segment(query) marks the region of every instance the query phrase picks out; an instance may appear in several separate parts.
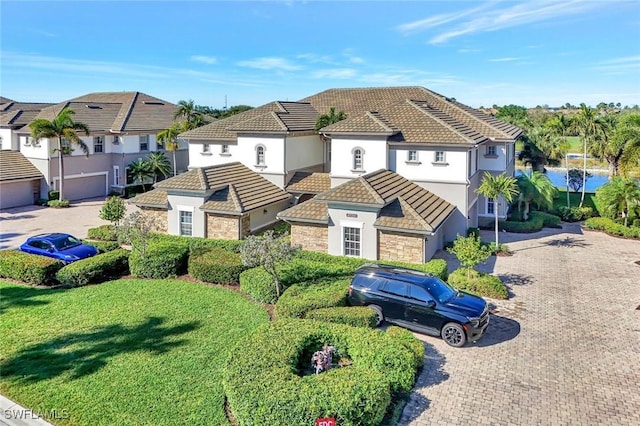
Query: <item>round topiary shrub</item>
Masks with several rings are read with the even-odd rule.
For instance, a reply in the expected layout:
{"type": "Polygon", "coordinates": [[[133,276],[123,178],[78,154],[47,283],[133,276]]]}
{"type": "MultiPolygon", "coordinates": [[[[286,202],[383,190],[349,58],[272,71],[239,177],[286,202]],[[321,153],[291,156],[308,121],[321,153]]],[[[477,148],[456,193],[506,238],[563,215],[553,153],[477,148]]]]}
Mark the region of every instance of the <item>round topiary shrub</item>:
{"type": "Polygon", "coordinates": [[[379,331],[307,320],[290,320],[267,324],[239,341],[230,354],[226,368],[223,383],[230,409],[238,424],[245,425],[298,425],[313,424],[317,418],[332,417],[342,426],[380,424],[391,400],[391,392],[407,392],[413,387],[416,371],[414,354],[406,345],[405,338],[379,331]],[[342,364],[318,375],[309,372],[311,355],[326,344],[335,347],[334,363],[342,364]]]}
{"type": "Polygon", "coordinates": [[[356,327],[362,327],[375,328],[377,324],[377,313],[371,309],[367,307],[358,306],[354,307],[348,307],[344,306],[340,307],[323,308],[311,310],[306,313],[305,318],[319,321],[344,324],[356,327]]]}
{"type": "Polygon", "coordinates": [[[243,271],[240,275],[240,288],[252,297],[256,302],[271,304],[277,300],[277,294],[275,284],[271,275],[262,267],[256,267],[243,271]]]}
{"type": "Polygon", "coordinates": [[[188,274],[199,280],[211,283],[231,285],[232,284],[238,284],[240,280],[240,274],[245,268],[242,263],[240,255],[217,247],[209,247],[195,250],[190,254],[188,262],[188,274]]]}
{"type": "Polygon", "coordinates": [[[149,245],[146,250],[145,256],[143,256],[137,251],[132,251],[129,260],[130,273],[135,277],[159,279],[174,277],[183,273],[186,267],[188,252],[188,246],[163,243],[155,243],[149,245]]]}
{"type": "Polygon", "coordinates": [[[476,295],[486,297],[498,299],[508,299],[508,291],[506,287],[499,277],[488,274],[482,273],[472,269],[470,279],[466,268],[461,268],[454,271],[449,275],[448,282],[450,285],[460,290],[463,290],[476,295]]]}

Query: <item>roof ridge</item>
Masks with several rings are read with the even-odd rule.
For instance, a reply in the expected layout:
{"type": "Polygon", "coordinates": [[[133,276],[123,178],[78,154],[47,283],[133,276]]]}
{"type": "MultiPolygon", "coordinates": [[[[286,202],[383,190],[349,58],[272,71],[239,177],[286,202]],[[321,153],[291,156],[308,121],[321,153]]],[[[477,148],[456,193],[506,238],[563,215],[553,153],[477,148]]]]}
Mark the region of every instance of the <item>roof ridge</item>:
{"type": "Polygon", "coordinates": [[[370,117],[377,123],[382,127],[388,131],[391,132],[397,131],[397,129],[394,129],[390,127],[375,115],[381,115],[379,116],[386,118],[384,119],[390,122],[383,114],[378,111],[368,111],[367,110],[366,115],[370,117]]]}
{"type": "Polygon", "coordinates": [[[450,100],[447,98],[451,105],[456,108],[464,114],[469,117],[474,121],[490,127],[496,131],[500,133],[507,138],[512,138],[507,134],[502,130],[503,129],[498,128],[494,125],[486,122],[475,115],[471,113],[464,108],[461,107],[462,103],[460,103],[456,100],[450,100]]]}
{"type": "Polygon", "coordinates": [[[385,170],[386,169],[380,169],[364,176],[360,176],[358,179],[363,183],[363,185],[368,192],[374,196],[374,198],[377,198],[381,204],[385,204],[385,200],[382,197],[371,185],[367,180],[367,178],[374,176],[385,170]]]}
{"type": "Polygon", "coordinates": [[[140,92],[135,91],[137,92],[132,92],[133,94],[133,98],[132,98],[126,113],[119,127],[116,131],[122,131],[131,115],[133,108],[138,97],[140,92]]]}
{"type": "Polygon", "coordinates": [[[488,139],[488,137],[463,123],[438,108],[429,104],[429,101],[421,101],[408,99],[407,102],[408,103],[420,111],[428,115],[439,122],[446,127],[466,140],[476,143],[472,138],[462,132],[447,121],[448,120],[454,121],[467,129],[471,130],[474,134],[479,135],[484,139],[488,139]],[[425,102],[427,106],[422,106],[415,104],[418,102],[425,102]],[[444,115],[447,120],[446,120],[437,115],[444,115]]]}
{"type": "Polygon", "coordinates": [[[275,118],[280,125],[283,130],[289,130],[289,127],[285,124],[283,120],[281,119],[280,114],[290,114],[289,112],[285,110],[286,111],[280,112],[272,111],[270,114],[275,118]]]}
{"type": "Polygon", "coordinates": [[[202,189],[206,190],[210,188],[209,187],[205,173],[204,169],[202,168],[197,168],[196,170],[198,171],[197,174],[202,189]]]}
{"type": "Polygon", "coordinates": [[[228,184],[229,191],[229,195],[230,195],[235,207],[237,211],[242,212],[243,210],[243,206],[240,199],[238,194],[235,188],[235,185],[230,183],[231,184],[228,184]]]}
{"type": "Polygon", "coordinates": [[[398,196],[397,198],[403,208],[406,208],[407,210],[414,218],[427,227],[433,229],[433,228],[415,209],[408,201],[404,199],[404,196],[398,196]]]}

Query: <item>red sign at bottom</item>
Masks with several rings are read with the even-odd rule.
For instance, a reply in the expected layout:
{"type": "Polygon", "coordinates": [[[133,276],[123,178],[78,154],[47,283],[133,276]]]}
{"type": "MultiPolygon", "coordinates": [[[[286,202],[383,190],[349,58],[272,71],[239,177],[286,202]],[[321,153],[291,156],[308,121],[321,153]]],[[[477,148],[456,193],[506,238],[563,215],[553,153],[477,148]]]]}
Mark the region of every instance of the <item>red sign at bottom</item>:
{"type": "Polygon", "coordinates": [[[336,426],[336,422],[334,418],[321,418],[316,420],[316,426],[336,426]]]}

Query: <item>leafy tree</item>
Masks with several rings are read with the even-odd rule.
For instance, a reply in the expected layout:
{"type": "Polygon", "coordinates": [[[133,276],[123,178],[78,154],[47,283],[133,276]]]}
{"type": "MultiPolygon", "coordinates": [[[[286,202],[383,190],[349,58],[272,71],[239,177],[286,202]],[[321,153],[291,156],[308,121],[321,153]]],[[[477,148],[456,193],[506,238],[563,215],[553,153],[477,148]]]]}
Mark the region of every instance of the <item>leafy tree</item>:
{"type": "Polygon", "coordinates": [[[106,220],[113,223],[117,227],[124,216],[126,212],[126,207],[123,199],[117,196],[107,197],[99,212],[99,216],[102,220],[106,220]]]}
{"type": "Polygon", "coordinates": [[[575,130],[579,133],[583,141],[583,183],[580,203],[578,207],[582,207],[584,202],[586,181],[587,167],[587,158],[588,148],[597,136],[602,133],[602,125],[597,118],[597,110],[587,106],[585,103],[581,103],[579,112],[574,117],[572,125],[575,130]]]}
{"type": "Polygon", "coordinates": [[[609,114],[598,118],[601,127],[601,131],[593,140],[592,144],[589,148],[590,154],[599,159],[607,161],[608,165],[608,178],[611,179],[619,174],[619,162],[624,152],[625,142],[624,138],[620,137],[616,137],[616,127],[617,115],[609,114]]]}
{"type": "Polygon", "coordinates": [[[621,217],[624,219],[624,225],[628,227],[628,218],[640,217],[640,185],[634,180],[630,178],[624,179],[618,176],[616,176],[596,191],[596,197],[599,206],[602,206],[604,215],[614,219],[621,217]]]}
{"type": "Polygon", "coordinates": [[[549,129],[550,129],[552,134],[557,140],[558,151],[561,152],[565,162],[566,193],[567,207],[570,207],[569,182],[569,174],[568,153],[571,147],[571,146],[567,138],[571,123],[568,117],[564,114],[558,114],[546,124],[549,129]]]}
{"type": "Polygon", "coordinates": [[[215,113],[213,116],[220,119],[223,119],[240,113],[253,109],[253,107],[246,105],[235,105],[237,106],[232,106],[225,110],[220,111],[217,115],[215,113]]]}
{"type": "Polygon", "coordinates": [[[168,129],[164,130],[160,132],[156,135],[158,141],[164,143],[166,150],[172,153],[173,161],[173,171],[174,177],[177,173],[176,158],[176,152],[179,148],[179,144],[178,135],[183,132],[184,128],[184,123],[175,123],[168,129]]]}
{"type": "Polygon", "coordinates": [[[74,111],[69,108],[63,108],[52,121],[42,118],[36,119],[30,122],[31,135],[35,140],[39,140],[43,138],[57,138],[57,147],[52,150],[58,153],[59,185],[59,201],[64,200],[64,155],[70,154],[72,150],[71,144],[77,144],[88,157],[89,150],[86,144],[80,138],[77,132],[82,130],[88,137],[89,133],[89,129],[87,125],[73,120],[74,111]],[[69,146],[63,146],[63,140],[69,141],[69,146]]]}
{"type": "Polygon", "coordinates": [[[174,118],[183,120],[184,124],[184,131],[190,130],[209,123],[205,119],[203,113],[196,106],[193,100],[185,101],[181,99],[178,103],[178,109],[175,114],[174,118]]]}
{"type": "Polygon", "coordinates": [[[487,171],[486,170],[482,181],[476,192],[489,199],[492,199],[494,203],[495,223],[495,246],[497,251],[499,247],[498,212],[498,200],[502,197],[510,204],[518,193],[518,188],[516,179],[503,173],[499,175],[495,176],[487,171]]]}
{"type": "Polygon", "coordinates": [[[518,200],[518,210],[523,213],[522,216],[524,221],[528,220],[528,216],[531,203],[535,203],[540,209],[542,207],[548,209],[552,208],[553,204],[553,200],[557,192],[556,188],[545,174],[538,172],[533,172],[530,177],[526,174],[522,174],[517,177],[517,184],[519,189],[518,200]],[[522,212],[522,204],[525,204],[524,212],[522,212]]]}
{"type": "Polygon", "coordinates": [[[528,115],[527,110],[524,106],[512,105],[506,105],[498,108],[498,111],[495,117],[524,129],[529,129],[531,125],[528,115]]]}
{"type": "Polygon", "coordinates": [[[585,176],[583,176],[583,171],[579,169],[574,168],[567,171],[569,176],[567,191],[570,189],[574,192],[579,191],[592,175],[592,174],[587,171],[585,176]]]}
{"type": "Polygon", "coordinates": [[[139,182],[142,186],[144,193],[145,189],[145,180],[152,178],[154,174],[148,161],[142,159],[138,159],[128,165],[128,173],[130,181],[134,183],[139,182]]]}
{"type": "Polygon", "coordinates": [[[283,238],[275,237],[273,231],[269,230],[260,236],[248,236],[240,248],[241,257],[243,264],[248,267],[256,267],[260,266],[264,268],[266,272],[270,274],[273,279],[278,299],[283,289],[282,288],[277,268],[278,263],[289,261],[297,252],[299,248],[291,245],[283,238]]]}
{"type": "Polygon", "coordinates": [[[119,244],[131,244],[131,250],[136,252],[143,258],[145,257],[149,242],[153,232],[155,232],[159,229],[159,225],[155,217],[142,214],[140,211],[129,214],[116,229],[119,244]]]}
{"type": "Polygon", "coordinates": [[[464,237],[458,234],[456,239],[453,243],[453,247],[448,248],[447,250],[456,256],[462,266],[467,268],[467,278],[471,280],[471,272],[477,264],[486,262],[492,254],[491,249],[487,246],[482,244],[479,236],[472,234],[467,237],[464,237]]]}
{"type": "Polygon", "coordinates": [[[158,175],[163,175],[166,179],[171,171],[171,165],[169,161],[163,152],[152,152],[148,154],[147,159],[146,160],[153,175],[154,185],[157,181],[158,175]]]}
{"type": "Polygon", "coordinates": [[[335,107],[331,107],[328,113],[319,116],[314,127],[314,130],[318,131],[322,128],[346,119],[346,114],[343,110],[336,112],[335,107]]]}

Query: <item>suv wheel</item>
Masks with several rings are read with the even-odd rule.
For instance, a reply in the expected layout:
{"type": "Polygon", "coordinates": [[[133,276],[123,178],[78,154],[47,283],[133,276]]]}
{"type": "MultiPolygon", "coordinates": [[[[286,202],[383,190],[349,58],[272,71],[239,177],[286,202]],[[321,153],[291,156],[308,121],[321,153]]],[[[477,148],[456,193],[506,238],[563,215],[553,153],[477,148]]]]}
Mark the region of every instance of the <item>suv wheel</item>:
{"type": "Polygon", "coordinates": [[[379,326],[384,321],[384,317],[383,313],[382,308],[376,305],[369,305],[368,307],[376,312],[376,326],[379,326]]]}
{"type": "Polygon", "coordinates": [[[462,347],[466,342],[466,334],[463,328],[459,324],[451,322],[452,323],[448,323],[442,328],[441,335],[444,341],[448,344],[454,347],[462,347]]]}

